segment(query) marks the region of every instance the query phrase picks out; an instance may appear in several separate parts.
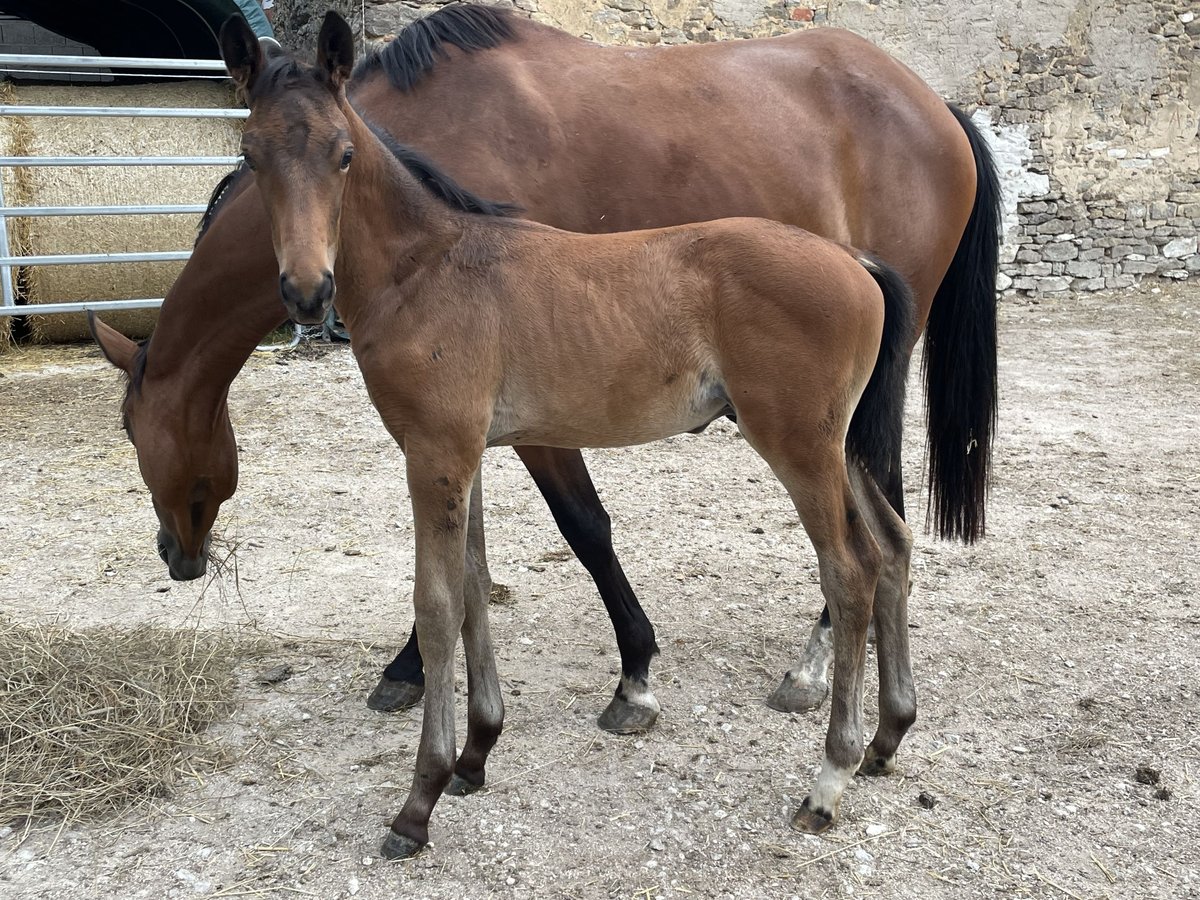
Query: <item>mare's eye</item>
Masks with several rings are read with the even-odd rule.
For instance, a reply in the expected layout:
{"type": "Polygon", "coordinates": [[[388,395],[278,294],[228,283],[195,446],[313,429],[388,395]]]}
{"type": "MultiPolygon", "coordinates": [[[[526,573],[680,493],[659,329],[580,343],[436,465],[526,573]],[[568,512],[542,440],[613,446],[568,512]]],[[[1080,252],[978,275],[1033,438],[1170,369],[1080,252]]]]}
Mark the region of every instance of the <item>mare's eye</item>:
{"type": "Polygon", "coordinates": [[[344,171],[348,169],[351,163],[354,153],[353,149],[348,149],[344,152],[340,162],[340,169],[344,171]]]}
{"type": "Polygon", "coordinates": [[[255,171],[255,165],[253,160],[250,155],[243,150],[242,152],[243,162],[251,171],[255,171]]]}

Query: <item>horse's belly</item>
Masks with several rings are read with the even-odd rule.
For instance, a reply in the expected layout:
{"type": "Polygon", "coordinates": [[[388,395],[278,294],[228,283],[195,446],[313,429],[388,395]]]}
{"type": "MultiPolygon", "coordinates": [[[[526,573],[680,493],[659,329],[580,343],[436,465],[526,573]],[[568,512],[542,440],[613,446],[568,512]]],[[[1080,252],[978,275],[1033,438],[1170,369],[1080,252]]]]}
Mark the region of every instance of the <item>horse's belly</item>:
{"type": "Polygon", "coordinates": [[[629,391],[582,396],[572,403],[562,404],[558,396],[524,398],[519,401],[501,398],[495,405],[488,440],[488,446],[533,445],[572,448],[620,447],[651,442],[682,433],[701,430],[715,419],[733,411],[720,379],[704,374],[692,379],[693,386],[649,393],[629,391]]]}

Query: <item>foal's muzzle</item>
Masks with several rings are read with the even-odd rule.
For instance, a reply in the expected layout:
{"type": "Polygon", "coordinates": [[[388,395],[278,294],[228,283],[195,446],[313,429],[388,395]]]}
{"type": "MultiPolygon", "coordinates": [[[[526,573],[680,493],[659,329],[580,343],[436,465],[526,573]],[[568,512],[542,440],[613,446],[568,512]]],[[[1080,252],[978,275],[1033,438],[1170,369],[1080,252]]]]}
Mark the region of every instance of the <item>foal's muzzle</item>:
{"type": "Polygon", "coordinates": [[[319,324],[323,322],[329,309],[332,305],[335,293],[335,284],[332,272],[324,271],[314,284],[306,285],[286,272],[280,274],[280,294],[291,319],[299,324],[308,325],[319,324]]]}

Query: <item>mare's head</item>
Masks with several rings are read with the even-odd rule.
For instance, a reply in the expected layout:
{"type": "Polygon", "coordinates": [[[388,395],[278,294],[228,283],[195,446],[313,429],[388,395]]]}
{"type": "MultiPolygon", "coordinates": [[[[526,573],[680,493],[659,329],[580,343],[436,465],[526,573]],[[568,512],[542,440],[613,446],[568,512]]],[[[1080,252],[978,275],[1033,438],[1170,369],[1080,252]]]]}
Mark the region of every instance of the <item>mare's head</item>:
{"type": "Polygon", "coordinates": [[[231,17],[221,29],[220,41],[224,62],[251,111],[242,131],[242,151],[247,165],[256,172],[256,180],[271,222],[272,239],[280,269],[280,293],[292,319],[303,324],[321,323],[334,300],[334,269],[344,186],[354,152],[347,121],[339,106],[353,66],[353,36],[347,24],[337,13],[327,13],[318,41],[318,66],[304,66],[280,51],[262,45],[241,16],[231,17]]]}
{"type": "Polygon", "coordinates": [[[144,390],[147,343],[138,344],[88,313],[92,334],[107,359],[127,374],[128,383],[122,407],[122,424],[136,451],[140,473],[150,492],[159,523],[156,548],[174,580],[192,580],[206,573],[213,524],[221,503],[230,498],[236,489],[238,476],[237,450],[234,436],[223,401],[215,421],[209,411],[199,418],[186,408],[185,398],[175,396],[168,390],[144,390]]]}

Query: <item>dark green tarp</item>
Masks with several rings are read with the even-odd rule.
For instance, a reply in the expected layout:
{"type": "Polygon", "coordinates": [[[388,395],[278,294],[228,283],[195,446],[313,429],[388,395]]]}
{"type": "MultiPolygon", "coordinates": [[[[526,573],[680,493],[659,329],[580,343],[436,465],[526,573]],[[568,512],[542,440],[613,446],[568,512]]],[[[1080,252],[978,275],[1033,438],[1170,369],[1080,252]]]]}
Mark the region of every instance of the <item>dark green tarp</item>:
{"type": "Polygon", "coordinates": [[[219,59],[218,31],[225,20],[240,12],[259,36],[273,36],[271,27],[258,3],[253,0],[0,0],[0,11],[20,17],[78,42],[92,46],[103,56],[161,57],[168,58],[219,59]]]}

